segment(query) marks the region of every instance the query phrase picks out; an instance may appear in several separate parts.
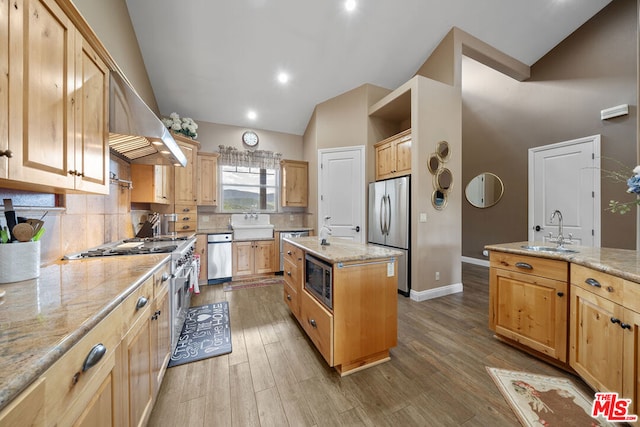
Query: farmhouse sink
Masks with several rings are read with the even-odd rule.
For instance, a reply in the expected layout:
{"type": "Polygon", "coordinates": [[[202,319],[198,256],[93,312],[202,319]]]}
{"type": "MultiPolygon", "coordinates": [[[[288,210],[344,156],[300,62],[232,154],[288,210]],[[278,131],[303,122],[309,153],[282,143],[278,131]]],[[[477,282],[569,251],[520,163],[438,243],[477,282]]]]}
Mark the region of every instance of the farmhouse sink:
{"type": "Polygon", "coordinates": [[[568,249],[563,247],[543,246],[533,246],[525,245],[521,248],[536,252],[540,252],[563,253],[577,253],[578,251],[572,249],[568,249]]]}
{"type": "Polygon", "coordinates": [[[246,214],[231,214],[231,226],[234,232],[234,240],[250,240],[269,239],[273,238],[274,225],[270,223],[270,216],[267,214],[261,214],[250,213],[246,214]]]}

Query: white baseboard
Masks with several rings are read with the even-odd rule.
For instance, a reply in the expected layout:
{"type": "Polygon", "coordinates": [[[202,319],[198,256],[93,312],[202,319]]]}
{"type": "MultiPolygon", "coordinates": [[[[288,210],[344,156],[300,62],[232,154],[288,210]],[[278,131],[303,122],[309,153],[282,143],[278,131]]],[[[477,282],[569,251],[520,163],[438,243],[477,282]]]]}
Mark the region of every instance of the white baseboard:
{"type": "Polygon", "coordinates": [[[437,288],[420,291],[410,290],[410,298],[413,300],[418,302],[436,298],[456,293],[463,292],[463,283],[457,283],[437,288]]]}
{"type": "Polygon", "coordinates": [[[461,259],[462,262],[468,263],[476,265],[488,267],[490,266],[490,262],[487,260],[478,259],[469,257],[462,256],[461,259]]]}

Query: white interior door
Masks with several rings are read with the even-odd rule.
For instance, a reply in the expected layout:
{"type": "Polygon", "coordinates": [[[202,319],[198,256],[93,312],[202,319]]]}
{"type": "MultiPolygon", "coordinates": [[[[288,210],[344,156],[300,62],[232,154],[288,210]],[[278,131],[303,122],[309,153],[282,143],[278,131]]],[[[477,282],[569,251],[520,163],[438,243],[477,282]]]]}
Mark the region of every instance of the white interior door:
{"type": "Polygon", "coordinates": [[[340,237],[362,243],[365,243],[365,233],[363,227],[365,223],[365,193],[364,160],[364,146],[319,150],[319,156],[320,164],[318,181],[319,185],[318,216],[318,235],[326,216],[330,217],[331,238],[340,237]]]}
{"type": "Polygon", "coordinates": [[[550,241],[549,232],[555,238],[558,234],[558,218],[551,219],[552,213],[558,209],[563,215],[563,235],[566,239],[571,233],[573,244],[600,247],[600,134],[574,140],[529,149],[529,187],[528,191],[529,209],[529,241],[550,241]]]}

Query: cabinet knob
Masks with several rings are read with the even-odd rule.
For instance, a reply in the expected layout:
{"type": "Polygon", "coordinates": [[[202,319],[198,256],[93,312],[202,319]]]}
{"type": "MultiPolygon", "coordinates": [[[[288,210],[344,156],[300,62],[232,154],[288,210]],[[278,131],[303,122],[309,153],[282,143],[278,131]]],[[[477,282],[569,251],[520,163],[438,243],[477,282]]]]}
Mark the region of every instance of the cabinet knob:
{"type": "Polygon", "coordinates": [[[289,301],[293,300],[292,299],[290,294],[287,294],[287,300],[289,301]]]}
{"type": "Polygon", "coordinates": [[[625,323],[621,323],[620,326],[620,327],[624,329],[628,329],[631,330],[631,328],[632,328],[630,324],[625,323]]]}
{"type": "Polygon", "coordinates": [[[289,271],[287,271],[287,275],[290,276],[291,276],[291,272],[289,271]]]}
{"type": "Polygon", "coordinates": [[[309,319],[309,323],[313,328],[317,328],[317,325],[315,320],[313,319],[309,319]]]}
{"type": "Polygon", "coordinates": [[[619,324],[621,323],[620,319],[619,319],[612,317],[610,319],[611,323],[615,324],[619,324]]]}
{"type": "Polygon", "coordinates": [[[164,273],[161,278],[161,281],[164,282],[168,280],[169,279],[169,275],[168,273],[164,273]]]}
{"type": "Polygon", "coordinates": [[[289,255],[292,255],[292,252],[291,251],[287,251],[288,256],[289,255]]]}
{"type": "Polygon", "coordinates": [[[563,297],[564,295],[564,293],[563,292],[559,292],[556,294],[560,297],[563,297]]]}

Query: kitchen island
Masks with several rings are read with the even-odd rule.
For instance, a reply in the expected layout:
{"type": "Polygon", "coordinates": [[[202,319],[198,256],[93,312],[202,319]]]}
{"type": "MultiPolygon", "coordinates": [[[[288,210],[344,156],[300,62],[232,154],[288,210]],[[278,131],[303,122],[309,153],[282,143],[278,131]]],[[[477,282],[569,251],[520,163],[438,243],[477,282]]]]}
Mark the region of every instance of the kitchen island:
{"type": "Polygon", "coordinates": [[[390,360],[390,348],[397,346],[397,258],[403,255],[401,251],[378,246],[361,244],[337,238],[330,239],[330,246],[321,245],[318,237],[285,238],[284,299],[291,311],[325,360],[343,376],[390,360]],[[324,285],[321,291],[317,288],[324,285]],[[322,266],[319,274],[318,266],[322,266]]]}
{"type": "Polygon", "coordinates": [[[498,338],[547,361],[577,374],[596,391],[614,392],[631,401],[630,413],[637,414],[640,400],[640,252],[632,250],[567,245],[560,252],[552,243],[516,242],[486,246],[490,251],[489,325],[498,338]]]}
{"type": "MultiPolygon", "coordinates": [[[[112,257],[74,261],[61,261],[41,268],[39,278],[0,285],[0,290],[6,292],[0,300],[0,393],[0,425],[43,425],[72,423],[89,409],[86,398],[113,387],[120,393],[121,370],[116,364],[121,360],[128,345],[137,345],[133,338],[149,336],[151,311],[160,290],[166,291],[170,254],[156,254],[112,257]],[[90,350],[99,349],[98,344],[102,344],[105,350],[95,362],[95,366],[83,365],[90,350]],[[11,413],[20,415],[16,420],[11,413]],[[142,333],[133,335],[130,331],[142,333]]],[[[147,347],[154,344],[145,337],[147,347]]],[[[127,414],[111,414],[117,417],[127,414]]]]}

